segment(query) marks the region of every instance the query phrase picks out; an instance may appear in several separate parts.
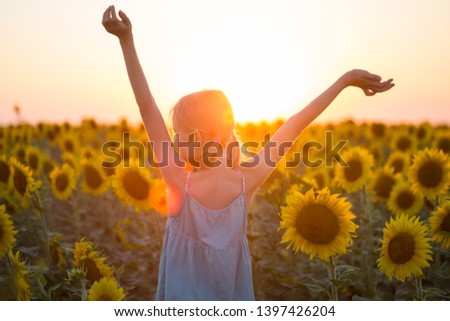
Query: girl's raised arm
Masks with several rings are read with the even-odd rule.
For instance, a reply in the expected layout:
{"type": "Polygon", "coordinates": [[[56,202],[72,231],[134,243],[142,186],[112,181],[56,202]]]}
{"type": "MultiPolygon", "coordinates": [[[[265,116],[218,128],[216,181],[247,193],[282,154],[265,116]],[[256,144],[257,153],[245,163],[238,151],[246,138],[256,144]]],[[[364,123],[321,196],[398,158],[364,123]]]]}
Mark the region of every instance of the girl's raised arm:
{"type": "Polygon", "coordinates": [[[151,93],[145,76],[142,69],[135,49],[132,32],[132,26],[129,18],[121,11],[119,11],[120,20],[116,15],[114,6],[110,6],[104,13],[102,23],[107,32],[117,36],[119,38],[129,78],[134,94],[137,103],[139,107],[141,116],[149,138],[153,144],[153,152],[155,160],[159,163],[161,172],[166,182],[177,185],[182,184],[182,182],[178,182],[183,175],[179,175],[182,171],[181,166],[177,166],[175,162],[176,153],[173,147],[172,142],[163,118],[159,109],[151,93]]]}
{"type": "Polygon", "coordinates": [[[355,69],[346,73],[302,110],[289,118],[276,132],[254,158],[243,164],[241,169],[246,173],[247,189],[250,193],[256,190],[261,183],[268,177],[271,172],[287,151],[289,148],[282,148],[288,143],[293,143],[304,129],[327,108],[330,103],[335,99],[342,90],[349,86],[355,86],[361,88],[367,96],[372,96],[378,93],[388,90],[394,86],[391,79],[381,82],[381,77],[362,70],[355,69]]]}

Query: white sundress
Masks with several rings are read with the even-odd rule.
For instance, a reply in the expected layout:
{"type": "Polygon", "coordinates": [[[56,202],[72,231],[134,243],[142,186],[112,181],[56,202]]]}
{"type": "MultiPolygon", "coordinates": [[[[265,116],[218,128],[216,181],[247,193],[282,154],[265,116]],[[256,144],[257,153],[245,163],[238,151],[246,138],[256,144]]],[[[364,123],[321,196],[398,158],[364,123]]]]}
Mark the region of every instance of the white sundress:
{"type": "Polygon", "coordinates": [[[242,173],[242,192],[225,208],[217,210],[212,210],[205,207],[194,198],[189,192],[188,186],[190,174],[188,172],[185,185],[185,195],[178,214],[169,216],[167,220],[159,267],[156,300],[255,300],[252,281],[251,259],[246,235],[247,217],[245,191],[245,179],[242,173]]]}

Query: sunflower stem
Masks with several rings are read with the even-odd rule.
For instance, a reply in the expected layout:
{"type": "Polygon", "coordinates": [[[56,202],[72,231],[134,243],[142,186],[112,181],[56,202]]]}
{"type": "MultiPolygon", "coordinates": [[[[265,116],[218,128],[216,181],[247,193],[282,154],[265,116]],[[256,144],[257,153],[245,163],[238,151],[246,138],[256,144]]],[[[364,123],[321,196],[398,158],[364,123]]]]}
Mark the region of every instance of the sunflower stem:
{"type": "Polygon", "coordinates": [[[86,301],[88,300],[88,296],[86,287],[86,283],[87,283],[85,279],[81,279],[81,297],[82,301],[86,301]]]}
{"type": "Polygon", "coordinates": [[[422,280],[423,276],[419,276],[415,275],[414,278],[417,294],[417,299],[421,301],[424,301],[424,296],[422,284],[422,280]]]}
{"type": "Polygon", "coordinates": [[[335,256],[330,256],[328,262],[327,269],[328,267],[328,275],[331,282],[331,296],[330,296],[332,301],[338,301],[338,289],[335,282],[332,282],[337,279],[336,274],[336,268],[337,260],[335,256]]]}
{"type": "Polygon", "coordinates": [[[365,183],[362,188],[363,201],[364,207],[364,213],[367,218],[368,235],[365,239],[365,248],[368,249],[365,262],[368,281],[368,292],[371,298],[376,291],[373,289],[375,288],[374,281],[373,271],[372,267],[373,263],[372,251],[373,243],[373,235],[372,208],[367,196],[367,192],[365,183]]]}
{"type": "Polygon", "coordinates": [[[40,202],[39,197],[36,192],[37,191],[33,191],[32,193],[35,206],[39,212],[42,229],[43,245],[45,256],[47,270],[48,268],[49,270],[51,261],[50,256],[49,242],[48,241],[49,239],[48,234],[49,236],[46,220],[45,213],[40,202]]]}
{"type": "Polygon", "coordinates": [[[75,238],[76,240],[80,240],[81,238],[81,224],[79,214],[77,210],[77,191],[75,190],[71,198],[72,215],[74,223],[75,223],[75,233],[76,237],[75,238]]]}
{"type": "MultiPolygon", "coordinates": [[[[15,286],[11,287],[13,288],[14,295],[17,299],[17,295],[18,291],[16,282],[14,282],[14,277],[15,279],[14,273],[15,275],[15,269],[16,269],[9,255],[5,255],[7,258],[6,262],[7,262],[6,266],[7,266],[8,273],[11,279],[10,282],[15,286]]],[[[12,255],[14,255],[13,254],[12,250],[10,250],[12,255]]]]}
{"type": "Polygon", "coordinates": [[[435,248],[433,252],[434,252],[434,269],[435,271],[439,271],[441,264],[441,254],[440,252],[437,244],[434,244],[435,248]]]}

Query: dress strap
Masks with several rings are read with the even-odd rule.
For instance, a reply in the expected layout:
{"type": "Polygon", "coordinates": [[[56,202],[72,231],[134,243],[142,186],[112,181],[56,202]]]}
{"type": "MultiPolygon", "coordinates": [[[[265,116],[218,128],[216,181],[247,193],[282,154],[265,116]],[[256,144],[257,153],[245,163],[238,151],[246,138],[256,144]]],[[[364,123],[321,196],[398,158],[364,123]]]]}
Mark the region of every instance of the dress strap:
{"type": "Polygon", "coordinates": [[[188,185],[191,172],[188,172],[186,177],[185,188],[185,192],[188,192],[188,185]]]}
{"type": "Polygon", "coordinates": [[[245,191],[245,177],[242,172],[243,171],[237,170],[241,173],[242,179],[242,191],[245,191]]]}

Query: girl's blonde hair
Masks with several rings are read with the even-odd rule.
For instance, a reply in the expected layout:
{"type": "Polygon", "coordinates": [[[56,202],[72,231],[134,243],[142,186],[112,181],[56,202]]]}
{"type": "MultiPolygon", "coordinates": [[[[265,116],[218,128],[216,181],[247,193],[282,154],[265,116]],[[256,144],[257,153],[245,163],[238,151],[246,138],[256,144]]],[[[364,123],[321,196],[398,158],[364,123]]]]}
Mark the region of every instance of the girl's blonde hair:
{"type": "Polygon", "coordinates": [[[234,150],[234,147],[239,147],[239,142],[236,137],[235,132],[235,128],[234,117],[231,105],[225,94],[219,90],[204,90],[183,96],[171,110],[172,128],[175,133],[183,132],[189,134],[199,131],[202,136],[202,142],[214,141],[220,143],[224,149],[224,153],[228,152],[226,155],[227,163],[231,162],[231,167],[237,167],[240,162],[240,151],[234,150]],[[231,143],[233,143],[233,148],[225,148],[231,143]]]}

